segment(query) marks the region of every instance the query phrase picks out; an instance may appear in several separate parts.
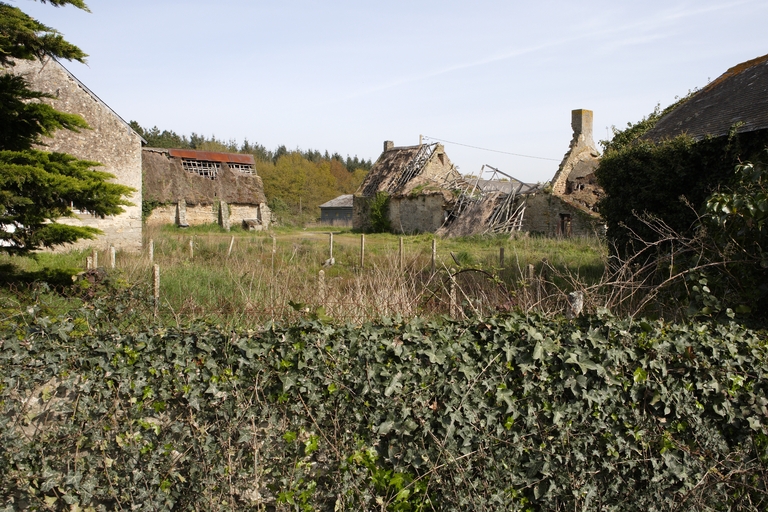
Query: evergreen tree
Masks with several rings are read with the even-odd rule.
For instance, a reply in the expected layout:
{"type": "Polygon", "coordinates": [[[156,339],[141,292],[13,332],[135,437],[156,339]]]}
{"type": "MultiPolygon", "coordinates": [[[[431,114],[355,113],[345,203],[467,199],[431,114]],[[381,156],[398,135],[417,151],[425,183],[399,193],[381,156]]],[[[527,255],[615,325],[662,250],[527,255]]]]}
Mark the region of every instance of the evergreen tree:
{"type": "MultiPolygon", "coordinates": [[[[42,151],[34,147],[43,142],[42,137],[51,135],[58,129],[78,130],[87,128],[86,122],[78,116],[61,112],[42,101],[53,96],[31,90],[24,79],[12,73],[15,59],[32,60],[52,57],[85,62],[86,53],[69,43],[55,30],[31,18],[16,7],[0,2],[0,117],[0,250],[11,252],[27,252],[35,249],[73,242],[83,238],[92,238],[101,231],[94,228],[72,226],[56,223],[57,218],[74,215],[71,208],[89,212],[100,217],[120,213],[123,205],[130,204],[122,197],[133,190],[128,187],[107,182],[114,176],[94,169],[99,163],[76,159],[69,155],[42,151]]],[[[82,0],[39,0],[57,7],[69,4],[88,11],[82,0]]]]}

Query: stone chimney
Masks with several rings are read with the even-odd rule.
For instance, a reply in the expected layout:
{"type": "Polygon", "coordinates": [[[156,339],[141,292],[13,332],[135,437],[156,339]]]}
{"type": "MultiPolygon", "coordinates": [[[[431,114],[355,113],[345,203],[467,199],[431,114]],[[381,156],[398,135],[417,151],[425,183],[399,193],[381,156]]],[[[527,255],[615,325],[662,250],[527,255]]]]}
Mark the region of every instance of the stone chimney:
{"type": "Polygon", "coordinates": [[[394,148],[394,142],[392,141],[384,141],[383,148],[384,152],[385,152],[394,148]]]}
{"type": "Polygon", "coordinates": [[[573,141],[578,143],[576,145],[585,145],[595,149],[595,145],[593,139],[593,113],[591,110],[581,109],[572,110],[572,117],[573,141]]]}

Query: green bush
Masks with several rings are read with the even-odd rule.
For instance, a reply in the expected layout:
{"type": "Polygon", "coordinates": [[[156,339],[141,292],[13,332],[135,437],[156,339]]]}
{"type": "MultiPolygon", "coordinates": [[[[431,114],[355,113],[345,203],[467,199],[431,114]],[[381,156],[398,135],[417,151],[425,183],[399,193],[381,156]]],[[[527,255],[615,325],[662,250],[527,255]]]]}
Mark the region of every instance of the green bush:
{"type": "Polygon", "coordinates": [[[569,322],[513,315],[472,322],[387,320],[375,325],[335,326],[323,322],[320,314],[291,326],[268,325],[261,331],[232,332],[206,325],[135,332],[110,328],[98,306],[58,318],[35,317],[33,312],[0,321],[0,510],[22,509],[263,510],[764,510],[768,504],[768,346],[765,335],[736,325],[681,324],[620,320],[606,315],[569,322]]]}
{"type": "Polygon", "coordinates": [[[389,232],[391,228],[391,224],[389,218],[389,203],[390,199],[388,193],[380,191],[370,200],[369,207],[370,217],[370,232],[377,233],[389,232]]]}

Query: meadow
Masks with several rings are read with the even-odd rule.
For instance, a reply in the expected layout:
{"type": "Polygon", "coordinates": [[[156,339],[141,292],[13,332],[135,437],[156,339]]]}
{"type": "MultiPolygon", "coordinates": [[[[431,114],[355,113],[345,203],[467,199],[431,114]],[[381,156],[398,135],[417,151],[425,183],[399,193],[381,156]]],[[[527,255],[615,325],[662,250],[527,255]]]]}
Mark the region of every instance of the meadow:
{"type": "Polygon", "coordinates": [[[81,279],[73,286],[71,276],[83,271],[91,251],[74,251],[17,256],[0,255],[0,265],[4,270],[6,306],[40,301],[53,308],[67,308],[74,302],[98,295],[101,286],[132,293],[135,315],[153,315],[160,324],[177,325],[202,320],[234,328],[252,328],[271,320],[289,322],[301,316],[320,314],[340,322],[360,323],[383,317],[431,317],[446,315],[456,318],[481,317],[508,310],[564,312],[566,293],[599,284],[605,277],[607,256],[606,243],[596,238],[559,239],[503,236],[437,239],[431,235],[400,236],[388,234],[361,235],[348,229],[316,228],[285,228],[267,232],[250,232],[238,229],[227,232],[214,225],[181,229],[171,225],[146,230],[142,253],[116,252],[114,271],[107,250],[97,253],[98,265],[106,270],[106,278],[81,279]],[[158,301],[154,299],[153,266],[158,265],[160,275],[158,301]],[[49,283],[41,290],[39,281],[49,283]]]}

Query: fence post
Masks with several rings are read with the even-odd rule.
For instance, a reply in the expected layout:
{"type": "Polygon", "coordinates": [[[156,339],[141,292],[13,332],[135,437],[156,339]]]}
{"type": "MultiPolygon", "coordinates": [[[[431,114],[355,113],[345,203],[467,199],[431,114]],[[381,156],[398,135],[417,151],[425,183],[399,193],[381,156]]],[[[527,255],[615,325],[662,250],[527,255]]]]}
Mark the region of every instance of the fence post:
{"type": "Polygon", "coordinates": [[[318,286],[319,294],[322,306],[325,306],[326,298],[325,278],[325,274],[324,270],[320,270],[318,276],[318,286]]]}
{"type": "Polygon", "coordinates": [[[235,240],[235,236],[232,236],[227,255],[227,258],[229,258],[231,254],[235,240]]]}
{"type": "Polygon", "coordinates": [[[432,240],[432,245],[431,266],[431,272],[433,275],[436,271],[436,240],[434,237],[432,240]]]}
{"type": "Polygon", "coordinates": [[[333,264],[333,234],[331,231],[329,234],[329,259],[333,264]]]}
{"type": "Polygon", "coordinates": [[[403,237],[399,237],[399,268],[401,272],[404,270],[404,252],[403,241],[403,237]]]}
{"type": "Polygon", "coordinates": [[[271,260],[271,264],[272,276],[274,277],[275,272],[275,268],[276,246],[276,238],[274,234],[271,234],[272,243],[271,260]]]}
{"type": "Polygon", "coordinates": [[[584,301],[584,297],[583,292],[579,291],[575,291],[568,294],[567,299],[568,305],[566,309],[566,318],[571,319],[578,317],[581,312],[583,308],[584,301]]]}
{"type": "Polygon", "coordinates": [[[361,233],[360,248],[360,269],[362,270],[364,266],[365,252],[365,235],[361,233]]]}
{"type": "Polygon", "coordinates": [[[150,239],[148,244],[149,258],[150,263],[153,263],[154,259],[154,240],[150,239]]]}
{"type": "Polygon", "coordinates": [[[453,272],[450,273],[449,292],[449,316],[454,319],[458,318],[457,309],[457,285],[454,277],[453,272]]]}
{"type": "Polygon", "coordinates": [[[154,308],[154,313],[155,319],[158,315],[158,311],[160,292],[160,270],[158,264],[154,264],[153,269],[153,286],[154,308]]]}
{"type": "Polygon", "coordinates": [[[92,249],[92,264],[94,269],[98,268],[98,252],[96,248],[92,249]]]}
{"type": "Polygon", "coordinates": [[[116,268],[116,252],[115,248],[112,244],[110,247],[110,260],[111,268],[114,269],[116,268]]]}
{"type": "Polygon", "coordinates": [[[194,238],[192,237],[190,237],[189,244],[189,249],[190,259],[193,259],[194,255],[194,238]]]}
{"type": "Polygon", "coordinates": [[[92,256],[88,256],[87,258],[86,256],[86,270],[91,270],[93,267],[93,261],[92,256]]]}

